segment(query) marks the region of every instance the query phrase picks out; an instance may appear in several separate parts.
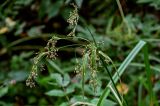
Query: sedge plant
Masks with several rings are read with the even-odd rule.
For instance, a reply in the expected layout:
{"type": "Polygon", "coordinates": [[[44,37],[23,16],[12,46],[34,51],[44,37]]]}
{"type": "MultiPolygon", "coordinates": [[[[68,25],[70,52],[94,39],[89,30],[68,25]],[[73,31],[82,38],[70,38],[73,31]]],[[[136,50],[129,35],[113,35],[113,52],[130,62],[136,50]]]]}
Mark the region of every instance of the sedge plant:
{"type": "MultiPolygon", "coordinates": [[[[120,94],[117,88],[116,83],[119,81],[121,83],[120,77],[121,77],[125,70],[131,62],[140,51],[142,49],[144,49],[144,58],[147,78],[148,84],[148,91],[150,99],[150,106],[156,105],[156,97],[152,90],[153,85],[151,81],[151,78],[152,74],[150,66],[148,57],[148,53],[146,43],[145,41],[139,41],[138,43],[133,49],[122,63],[118,69],[116,67],[114,63],[111,59],[107,54],[103,52],[100,46],[97,42],[92,33],[88,27],[86,23],[84,23],[86,28],[87,28],[93,40],[91,41],[87,39],[80,37],[76,36],[75,32],[78,24],[79,17],[78,12],[78,8],[76,5],[72,4],[74,8],[75,9],[71,12],[67,21],[72,28],[71,32],[66,36],[59,36],[53,35],[51,39],[49,39],[47,44],[43,51],[39,52],[37,56],[34,59],[31,73],[26,81],[26,85],[31,87],[31,88],[36,86],[35,82],[39,72],[39,67],[41,67],[41,62],[44,58],[47,59],[55,60],[59,54],[57,53],[60,49],[70,47],[75,45],[83,48],[82,55],[82,62],[77,61],[77,66],[76,64],[75,70],[76,74],[80,76],[82,80],[82,90],[83,98],[85,95],[85,90],[84,92],[86,80],[86,75],[88,72],[90,77],[88,83],[91,85],[95,92],[98,85],[98,74],[96,73],[100,73],[99,67],[103,67],[101,68],[106,71],[110,79],[103,92],[99,98],[97,104],[93,104],[84,102],[83,101],[79,101],[76,103],[72,104],[72,106],[80,105],[80,104],[84,105],[97,106],[104,106],[105,99],[109,96],[109,95],[111,91],[120,106],[128,106],[128,104],[125,98],[122,94],[120,94]],[[68,40],[72,40],[74,41],[76,39],[85,41],[86,43],[82,44],[78,44],[68,45],[60,47],[56,47],[56,43],[61,39],[68,40]],[[109,65],[113,65],[114,74],[111,73],[108,67],[109,65]]],[[[119,0],[117,0],[117,3],[121,14],[123,19],[126,23],[124,15],[119,0]]],[[[131,32],[128,26],[128,33],[130,34],[131,32]]],[[[59,73],[63,74],[63,72],[59,71],[59,73]]]]}

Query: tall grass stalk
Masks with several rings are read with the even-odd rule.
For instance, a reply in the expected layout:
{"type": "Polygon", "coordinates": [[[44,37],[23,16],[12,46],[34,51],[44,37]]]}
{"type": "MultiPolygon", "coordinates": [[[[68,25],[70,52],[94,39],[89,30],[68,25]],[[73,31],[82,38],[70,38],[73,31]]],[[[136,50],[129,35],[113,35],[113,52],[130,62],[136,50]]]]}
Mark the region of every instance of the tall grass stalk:
{"type": "Polygon", "coordinates": [[[138,106],[142,106],[142,84],[140,84],[138,90],[138,106]]]}
{"type": "Polygon", "coordinates": [[[132,32],[127,20],[126,21],[125,17],[121,4],[119,0],[116,0],[120,13],[123,21],[126,25],[128,30],[128,35],[131,35],[132,32]]]}
{"type": "Polygon", "coordinates": [[[154,105],[158,106],[158,104],[156,104],[156,96],[154,94],[152,86],[153,86],[151,79],[153,74],[151,69],[150,66],[149,60],[148,49],[147,45],[145,45],[143,49],[144,56],[144,60],[146,73],[147,78],[148,90],[149,95],[150,99],[150,103],[149,106],[156,106],[154,105]]]}
{"type": "MultiPolygon", "coordinates": [[[[99,54],[100,60],[104,68],[107,72],[109,76],[111,82],[110,85],[113,84],[113,86],[119,98],[121,98],[121,101],[122,100],[124,101],[125,105],[127,105],[125,99],[124,100],[123,99],[123,97],[122,99],[120,94],[117,89],[114,79],[113,79],[111,74],[107,67],[107,65],[104,59],[101,55],[100,56],[99,54]]],[[[101,50],[100,49],[102,48],[98,48],[96,41],[92,33],[89,29],[87,25],[86,26],[93,40],[95,45],[98,49],[100,52],[101,50]]],[[[116,74],[117,73],[116,75],[119,77],[119,73],[117,70],[116,74]]]]}

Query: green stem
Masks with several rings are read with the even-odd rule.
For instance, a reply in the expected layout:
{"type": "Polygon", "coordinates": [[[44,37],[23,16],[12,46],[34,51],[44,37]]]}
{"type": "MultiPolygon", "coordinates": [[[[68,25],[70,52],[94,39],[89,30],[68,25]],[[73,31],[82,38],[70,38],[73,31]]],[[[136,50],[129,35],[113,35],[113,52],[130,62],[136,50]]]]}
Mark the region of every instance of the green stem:
{"type": "MultiPolygon", "coordinates": [[[[100,60],[102,63],[109,76],[112,83],[116,92],[117,93],[119,98],[121,98],[121,96],[118,91],[115,83],[110,72],[109,71],[107,67],[107,65],[103,59],[101,55],[100,57],[100,60]]],[[[111,84],[110,85],[111,87],[111,84]]]]}
{"type": "Polygon", "coordinates": [[[120,13],[123,20],[125,20],[125,18],[121,4],[119,0],[116,0],[120,13]]]}
{"type": "MultiPolygon", "coordinates": [[[[153,89],[152,85],[153,87],[151,79],[153,74],[151,69],[150,66],[149,60],[148,49],[147,45],[145,45],[143,49],[144,55],[144,59],[145,67],[147,78],[148,85],[148,89],[150,100],[150,106],[153,106],[156,100],[155,101],[156,98],[153,91],[153,89]]],[[[158,106],[157,103],[156,106],[158,106]]]]}

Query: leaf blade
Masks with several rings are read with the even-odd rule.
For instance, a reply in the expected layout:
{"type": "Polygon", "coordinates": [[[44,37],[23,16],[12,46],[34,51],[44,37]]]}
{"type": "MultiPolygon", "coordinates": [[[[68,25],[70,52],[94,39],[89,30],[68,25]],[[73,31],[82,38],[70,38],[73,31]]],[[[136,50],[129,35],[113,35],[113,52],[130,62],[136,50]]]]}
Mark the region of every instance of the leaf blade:
{"type": "MultiPolygon", "coordinates": [[[[120,76],[121,76],[127,67],[138,53],[144,46],[146,43],[145,41],[139,41],[139,42],[133,49],[127,57],[122,63],[120,67],[119,67],[117,71],[119,71],[115,73],[113,77],[115,83],[118,81],[119,77],[120,76]]],[[[107,85],[98,102],[97,106],[102,106],[103,104],[104,99],[109,95],[110,91],[110,89],[108,89],[108,86],[112,84],[111,80],[107,85]]]]}

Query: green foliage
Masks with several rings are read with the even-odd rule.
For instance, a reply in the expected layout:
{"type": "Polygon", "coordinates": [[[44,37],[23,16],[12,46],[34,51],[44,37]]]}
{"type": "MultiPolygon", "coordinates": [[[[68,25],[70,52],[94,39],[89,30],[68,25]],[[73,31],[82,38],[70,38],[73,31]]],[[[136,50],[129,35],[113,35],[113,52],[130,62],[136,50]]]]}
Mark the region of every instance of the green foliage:
{"type": "Polygon", "coordinates": [[[158,0],[139,0],[136,2],[144,4],[148,4],[158,10],[160,9],[160,1],[158,0]]]}
{"type": "Polygon", "coordinates": [[[158,14],[160,5],[159,0],[133,0],[120,2],[115,0],[100,1],[94,0],[89,1],[79,0],[28,0],[7,0],[3,2],[2,0],[0,7],[0,89],[0,105],[5,106],[19,106],[28,105],[49,106],[47,105],[62,106],[88,105],[95,106],[112,106],[123,105],[129,106],[158,105],[159,101],[160,85],[159,79],[160,75],[159,58],[160,54],[159,49],[160,36],[159,14],[158,14]],[[31,85],[32,88],[27,87],[25,83],[28,76],[27,85],[31,85]],[[138,52],[143,48],[145,52],[138,52]],[[147,42],[147,47],[143,47],[147,42]],[[68,5],[73,2],[75,4],[68,5]],[[134,7],[130,6],[134,3],[134,7]],[[147,11],[151,9],[153,11],[147,11]],[[111,89],[112,93],[109,93],[111,89]]]}
{"type": "Polygon", "coordinates": [[[8,87],[2,87],[4,88],[0,88],[0,97],[1,97],[8,93],[8,87]]]}
{"type": "Polygon", "coordinates": [[[110,89],[107,88],[110,86],[112,86],[113,83],[116,83],[125,70],[129,64],[134,58],[141,49],[145,44],[145,42],[144,41],[140,41],[130,53],[126,58],[118,69],[116,73],[114,74],[112,80],[113,78],[114,82],[110,81],[106,87],[101,97],[100,98],[100,99],[97,105],[100,106],[103,104],[103,100],[109,95],[110,89]]]}
{"type": "Polygon", "coordinates": [[[39,17],[42,18],[46,15],[48,16],[48,20],[49,19],[56,16],[57,15],[59,11],[61,6],[62,6],[63,2],[63,0],[56,0],[55,4],[54,2],[53,4],[51,0],[47,0],[47,1],[42,0],[41,4],[40,5],[39,17]]]}

